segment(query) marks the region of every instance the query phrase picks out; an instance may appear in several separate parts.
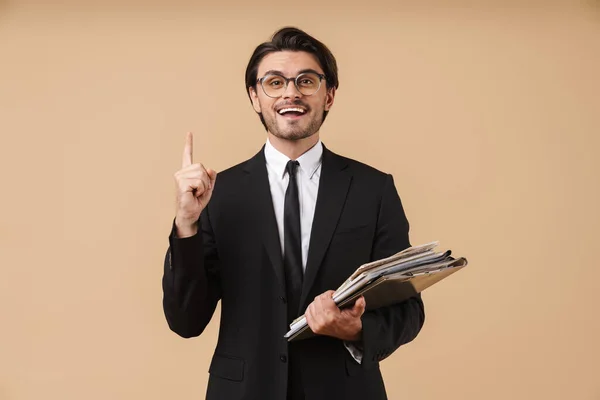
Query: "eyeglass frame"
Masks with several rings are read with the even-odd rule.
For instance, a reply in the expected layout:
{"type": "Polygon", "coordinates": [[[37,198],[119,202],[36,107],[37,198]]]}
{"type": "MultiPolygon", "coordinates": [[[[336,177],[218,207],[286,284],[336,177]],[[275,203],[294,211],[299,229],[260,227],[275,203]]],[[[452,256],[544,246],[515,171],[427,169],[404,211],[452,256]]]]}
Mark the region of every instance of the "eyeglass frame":
{"type": "Polygon", "coordinates": [[[279,77],[285,81],[285,85],[283,89],[282,94],[283,95],[287,89],[290,81],[294,81],[294,85],[297,91],[304,96],[311,96],[319,91],[323,80],[326,80],[326,75],[317,72],[311,69],[312,70],[301,71],[296,77],[290,78],[284,76],[283,74],[275,72],[269,72],[261,78],[257,78],[256,84],[260,84],[263,91],[268,97],[273,98],[281,97],[282,96],[270,96],[266,91],[263,85],[264,79],[270,76],[275,76],[279,77]],[[297,83],[297,79],[304,74],[314,74],[318,76],[319,80],[319,86],[315,92],[309,95],[303,94],[300,90],[297,83]]]}

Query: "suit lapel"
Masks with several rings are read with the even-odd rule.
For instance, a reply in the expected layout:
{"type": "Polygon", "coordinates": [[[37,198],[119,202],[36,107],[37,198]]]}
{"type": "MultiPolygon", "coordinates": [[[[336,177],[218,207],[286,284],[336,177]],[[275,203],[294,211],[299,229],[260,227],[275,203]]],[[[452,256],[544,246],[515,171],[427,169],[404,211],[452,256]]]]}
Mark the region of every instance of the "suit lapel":
{"type": "Polygon", "coordinates": [[[344,205],[352,177],[347,168],[347,164],[344,159],[331,152],[323,146],[323,154],[320,181],[310,240],[309,249],[300,302],[300,307],[302,308],[312,287],[336,227],[344,205]]]}
{"type": "Polygon", "coordinates": [[[249,204],[249,212],[254,213],[257,217],[256,226],[262,236],[263,242],[280,286],[281,293],[285,295],[285,282],[280,240],[273,205],[269,182],[267,172],[263,146],[260,152],[248,161],[244,169],[248,175],[247,184],[247,189],[249,204]]]}

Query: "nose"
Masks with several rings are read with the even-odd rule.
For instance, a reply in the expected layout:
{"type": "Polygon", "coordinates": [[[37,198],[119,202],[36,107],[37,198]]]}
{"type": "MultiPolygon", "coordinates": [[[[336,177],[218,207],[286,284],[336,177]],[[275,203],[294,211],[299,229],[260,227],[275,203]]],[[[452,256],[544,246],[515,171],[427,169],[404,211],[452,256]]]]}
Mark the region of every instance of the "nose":
{"type": "Polygon", "coordinates": [[[295,84],[294,81],[288,81],[288,83],[282,96],[283,99],[296,98],[300,98],[302,95],[297,89],[295,84]]]}

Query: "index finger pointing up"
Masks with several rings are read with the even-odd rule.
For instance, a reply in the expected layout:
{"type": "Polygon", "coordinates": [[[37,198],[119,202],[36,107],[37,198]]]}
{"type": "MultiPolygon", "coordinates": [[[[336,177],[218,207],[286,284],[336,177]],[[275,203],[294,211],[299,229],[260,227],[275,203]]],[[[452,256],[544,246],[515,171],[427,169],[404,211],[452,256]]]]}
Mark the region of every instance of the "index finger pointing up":
{"type": "Polygon", "coordinates": [[[192,157],[193,147],[193,134],[189,131],[186,136],[186,140],[183,153],[182,167],[186,167],[192,165],[193,161],[193,155],[192,157]]]}

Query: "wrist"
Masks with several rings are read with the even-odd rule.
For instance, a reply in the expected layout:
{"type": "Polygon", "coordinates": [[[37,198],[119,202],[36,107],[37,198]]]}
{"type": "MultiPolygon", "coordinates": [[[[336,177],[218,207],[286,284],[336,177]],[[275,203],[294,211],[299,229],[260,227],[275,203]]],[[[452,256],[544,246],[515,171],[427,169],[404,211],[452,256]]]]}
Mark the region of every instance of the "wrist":
{"type": "Polygon", "coordinates": [[[350,342],[360,342],[362,339],[362,330],[354,334],[349,337],[348,340],[350,342]]]}
{"type": "Polygon", "coordinates": [[[350,342],[360,342],[362,339],[362,323],[359,318],[358,323],[353,327],[355,328],[351,330],[348,335],[346,340],[350,342]]]}
{"type": "Polygon", "coordinates": [[[175,221],[176,233],[177,238],[184,238],[193,236],[197,234],[198,230],[198,226],[197,221],[183,220],[176,217],[175,221]]]}

